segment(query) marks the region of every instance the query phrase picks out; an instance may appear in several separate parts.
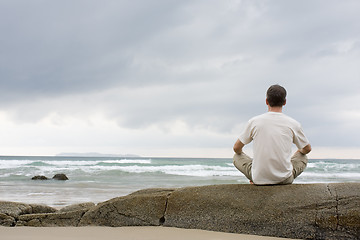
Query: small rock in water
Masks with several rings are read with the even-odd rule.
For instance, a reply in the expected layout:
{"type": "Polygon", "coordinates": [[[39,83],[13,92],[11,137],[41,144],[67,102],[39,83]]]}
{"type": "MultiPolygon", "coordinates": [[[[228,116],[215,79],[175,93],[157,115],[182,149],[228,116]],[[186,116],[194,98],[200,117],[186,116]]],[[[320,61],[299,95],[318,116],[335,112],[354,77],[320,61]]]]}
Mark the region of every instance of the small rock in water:
{"type": "Polygon", "coordinates": [[[48,180],[48,178],[46,176],[38,175],[31,178],[33,180],[48,180]]]}
{"type": "Polygon", "coordinates": [[[53,179],[58,180],[68,180],[68,177],[64,174],[57,174],[53,176],[53,179]]]}

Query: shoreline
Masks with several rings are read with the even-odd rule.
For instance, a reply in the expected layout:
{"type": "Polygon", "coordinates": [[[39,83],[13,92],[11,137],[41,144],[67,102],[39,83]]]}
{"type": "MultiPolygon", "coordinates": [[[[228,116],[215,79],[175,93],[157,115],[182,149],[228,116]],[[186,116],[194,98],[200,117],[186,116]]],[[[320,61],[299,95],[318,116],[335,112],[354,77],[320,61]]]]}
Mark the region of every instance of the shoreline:
{"type": "MultiPolygon", "coordinates": [[[[69,205],[87,202],[100,203],[121,196],[125,196],[139,190],[150,188],[178,188],[194,186],[203,186],[217,184],[249,184],[248,180],[233,166],[232,159],[206,159],[186,158],[181,160],[173,158],[134,158],[130,159],[116,158],[89,158],[69,157],[65,158],[57,157],[28,157],[0,157],[0,175],[2,176],[0,184],[0,195],[2,201],[18,201],[30,204],[42,204],[58,208],[65,207],[69,205]],[[66,181],[46,180],[30,180],[35,176],[42,175],[49,178],[60,173],[65,174],[70,179],[66,181]]],[[[359,182],[360,176],[360,162],[356,160],[344,160],[309,161],[307,170],[294,180],[294,184],[307,184],[345,182],[359,182]]]]}
{"type": "Polygon", "coordinates": [[[129,239],[136,240],[166,240],[170,239],[175,240],[189,239],[204,240],[213,240],[217,239],[226,240],[279,240],[290,239],[288,238],[283,238],[262,236],[242,234],[218,232],[212,231],[193,229],[185,229],[172,227],[154,226],[146,227],[142,226],[136,227],[103,227],[93,226],[91,227],[0,227],[1,239],[8,240],[16,239],[17,240],[46,240],[50,239],[55,240],[71,239],[78,240],[97,240],[101,238],[104,238],[108,240],[129,239]]]}

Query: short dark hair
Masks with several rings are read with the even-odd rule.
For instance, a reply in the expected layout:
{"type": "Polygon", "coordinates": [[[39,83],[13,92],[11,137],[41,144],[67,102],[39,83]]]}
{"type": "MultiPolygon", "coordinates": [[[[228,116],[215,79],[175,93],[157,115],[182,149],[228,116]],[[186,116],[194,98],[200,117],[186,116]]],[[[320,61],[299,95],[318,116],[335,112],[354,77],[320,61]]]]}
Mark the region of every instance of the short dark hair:
{"type": "Polygon", "coordinates": [[[267,91],[267,96],[266,96],[268,103],[271,107],[281,107],[285,104],[287,92],[286,92],[285,88],[277,84],[269,87],[269,88],[267,91]]]}

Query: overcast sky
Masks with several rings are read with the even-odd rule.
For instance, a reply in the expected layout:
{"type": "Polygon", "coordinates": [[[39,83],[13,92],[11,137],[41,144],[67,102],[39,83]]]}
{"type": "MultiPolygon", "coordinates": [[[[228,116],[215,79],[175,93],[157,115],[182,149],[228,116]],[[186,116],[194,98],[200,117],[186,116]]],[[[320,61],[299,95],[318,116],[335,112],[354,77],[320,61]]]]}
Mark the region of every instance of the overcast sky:
{"type": "Polygon", "coordinates": [[[135,154],[146,156],[232,157],[232,147],[247,120],[253,116],[266,112],[265,93],[271,84],[282,84],[287,90],[289,95],[283,112],[299,121],[313,147],[312,158],[360,158],[360,1],[350,0],[261,1],[257,0],[175,0],[105,0],[101,1],[89,0],[0,0],[0,155],[52,155],[62,152],[95,152],[117,154],[135,154]]]}

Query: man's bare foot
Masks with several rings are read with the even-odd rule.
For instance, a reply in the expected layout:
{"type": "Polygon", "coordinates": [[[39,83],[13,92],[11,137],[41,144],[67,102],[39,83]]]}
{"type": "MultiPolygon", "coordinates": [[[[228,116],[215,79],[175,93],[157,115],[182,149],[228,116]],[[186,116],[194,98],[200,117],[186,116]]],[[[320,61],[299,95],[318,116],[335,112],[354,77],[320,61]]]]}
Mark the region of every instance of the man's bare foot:
{"type": "Polygon", "coordinates": [[[250,179],[250,184],[255,184],[251,181],[250,179]]]}

